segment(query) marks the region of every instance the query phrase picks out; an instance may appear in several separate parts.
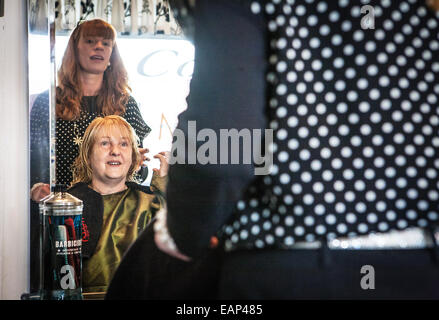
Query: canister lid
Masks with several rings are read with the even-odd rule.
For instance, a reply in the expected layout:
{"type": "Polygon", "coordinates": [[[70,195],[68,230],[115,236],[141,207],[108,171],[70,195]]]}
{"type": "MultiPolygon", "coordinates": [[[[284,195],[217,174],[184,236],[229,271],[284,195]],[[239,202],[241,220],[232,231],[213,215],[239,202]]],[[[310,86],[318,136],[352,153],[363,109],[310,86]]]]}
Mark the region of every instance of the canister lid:
{"type": "Polygon", "coordinates": [[[67,190],[67,186],[64,184],[57,184],[53,186],[52,185],[51,190],[53,192],[66,192],[67,190]]]}
{"type": "Polygon", "coordinates": [[[83,205],[83,201],[66,192],[66,185],[55,185],[52,189],[52,193],[40,201],[40,206],[60,207],[64,208],[69,207],[78,207],[83,205]]]}

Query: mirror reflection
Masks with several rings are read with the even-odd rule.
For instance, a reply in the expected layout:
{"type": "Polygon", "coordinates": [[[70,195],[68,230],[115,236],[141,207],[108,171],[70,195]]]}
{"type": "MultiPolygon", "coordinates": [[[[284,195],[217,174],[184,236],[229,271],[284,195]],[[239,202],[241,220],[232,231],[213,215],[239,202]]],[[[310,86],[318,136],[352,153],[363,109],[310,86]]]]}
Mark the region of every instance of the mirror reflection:
{"type": "Polygon", "coordinates": [[[71,186],[73,180],[72,166],[78,156],[86,129],[95,118],[112,115],[120,116],[133,128],[138,140],[137,145],[142,162],[135,174],[135,182],[146,187],[154,184],[154,172],[161,172],[162,162],[160,155],[171,150],[172,133],[177,124],[177,115],[186,109],[186,98],[193,69],[194,47],[185,37],[172,15],[168,1],[155,0],[133,1],[49,1],[29,0],[29,74],[30,112],[31,210],[31,291],[38,290],[38,248],[33,247],[38,241],[38,230],[33,227],[38,225],[38,202],[50,193],[50,171],[56,168],[56,184],[71,186]],[[55,158],[50,156],[50,115],[56,118],[55,158]],[[51,44],[48,33],[48,16],[52,7],[55,11],[55,24],[56,36],[51,44]],[[50,47],[55,43],[56,79],[50,78],[50,47]],[[49,87],[52,79],[55,84],[56,97],[51,108],[49,87]]]}

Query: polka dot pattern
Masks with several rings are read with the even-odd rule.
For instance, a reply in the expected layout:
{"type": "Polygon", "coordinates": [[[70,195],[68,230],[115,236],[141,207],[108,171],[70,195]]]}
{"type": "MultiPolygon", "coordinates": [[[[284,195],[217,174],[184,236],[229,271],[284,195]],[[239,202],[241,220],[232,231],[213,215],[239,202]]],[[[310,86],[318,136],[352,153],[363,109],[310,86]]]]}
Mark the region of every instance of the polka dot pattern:
{"type": "Polygon", "coordinates": [[[270,175],[255,180],[246,197],[237,203],[235,221],[224,228],[226,250],[270,247],[287,248],[299,241],[313,241],[317,239],[359,235],[438,223],[439,185],[437,178],[439,169],[439,109],[437,105],[439,94],[439,37],[437,31],[439,15],[426,8],[424,0],[384,0],[371,3],[365,0],[360,3],[349,1],[299,0],[273,1],[251,1],[251,11],[266,18],[270,47],[270,66],[267,76],[267,84],[271,92],[269,99],[269,123],[274,132],[274,140],[271,149],[274,154],[273,170],[270,175]],[[361,5],[370,4],[375,8],[375,29],[361,29],[361,5]]]}

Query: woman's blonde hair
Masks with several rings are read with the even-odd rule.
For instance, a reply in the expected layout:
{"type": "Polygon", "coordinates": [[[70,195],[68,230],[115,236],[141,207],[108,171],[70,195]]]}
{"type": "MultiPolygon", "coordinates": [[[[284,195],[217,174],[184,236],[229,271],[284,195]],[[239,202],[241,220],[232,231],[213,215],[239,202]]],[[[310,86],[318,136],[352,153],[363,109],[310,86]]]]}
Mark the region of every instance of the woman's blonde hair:
{"type": "Polygon", "coordinates": [[[112,40],[113,45],[112,52],[110,59],[110,65],[104,73],[103,83],[97,98],[97,105],[103,108],[98,111],[105,115],[109,115],[113,114],[120,115],[125,112],[125,105],[129,98],[129,93],[131,89],[128,84],[128,77],[127,72],[123,64],[116,42],[117,33],[112,25],[100,19],[92,19],[84,22],[78,25],[74,30],[71,35],[58,72],[58,79],[56,97],[56,116],[64,120],[75,120],[80,116],[81,106],[81,100],[83,96],[79,74],[80,68],[78,50],[78,43],[82,36],[97,36],[112,40]]]}
{"type": "Polygon", "coordinates": [[[129,139],[132,147],[132,162],[126,176],[127,181],[135,181],[135,174],[140,163],[141,157],[138,147],[138,138],[134,130],[126,120],[119,116],[111,115],[112,116],[100,117],[95,118],[90,124],[86,130],[83,137],[83,141],[79,149],[79,155],[75,160],[72,167],[73,173],[73,178],[72,185],[80,182],[91,183],[93,170],[92,170],[90,162],[90,156],[97,139],[98,134],[103,130],[110,131],[116,128],[121,131],[121,133],[129,139]]]}

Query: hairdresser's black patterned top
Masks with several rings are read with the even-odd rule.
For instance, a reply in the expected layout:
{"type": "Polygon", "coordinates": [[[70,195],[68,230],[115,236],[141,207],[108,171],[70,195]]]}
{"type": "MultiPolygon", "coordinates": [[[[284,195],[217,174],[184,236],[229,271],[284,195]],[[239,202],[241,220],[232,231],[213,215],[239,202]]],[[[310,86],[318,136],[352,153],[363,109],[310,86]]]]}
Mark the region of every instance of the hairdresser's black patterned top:
{"type": "MultiPolygon", "coordinates": [[[[71,167],[79,151],[79,144],[88,125],[98,116],[102,116],[98,111],[96,104],[97,97],[84,97],[82,101],[82,106],[83,110],[78,120],[71,121],[56,119],[56,173],[57,183],[61,184],[65,184],[69,186],[72,180],[72,174],[71,167]]],[[[49,182],[49,110],[48,91],[37,97],[33,105],[31,112],[30,124],[31,128],[30,132],[31,160],[31,184],[38,182],[49,182]]],[[[136,102],[133,97],[130,97],[126,105],[126,111],[123,116],[134,129],[141,143],[151,130],[144,121],[136,102]]]]}
{"type": "MultiPolygon", "coordinates": [[[[219,168],[224,179],[207,181],[199,188],[213,191],[204,197],[217,200],[209,208],[205,202],[196,207],[183,203],[185,212],[202,212],[201,219],[209,212],[220,212],[215,208],[224,207],[223,212],[211,216],[210,233],[227,220],[224,230],[225,250],[275,247],[288,249],[296,242],[401,230],[412,226],[429,227],[438,224],[439,202],[439,15],[427,7],[425,0],[384,0],[370,1],[326,0],[248,0],[244,10],[228,0],[222,7],[219,1],[197,3],[196,20],[203,22],[204,27],[195,31],[195,41],[199,41],[191,94],[193,102],[188,109],[217,110],[216,122],[229,115],[229,110],[247,110],[247,118],[241,118],[242,123],[251,122],[254,117],[263,117],[256,102],[241,103],[239,91],[229,94],[237,84],[243,93],[260,78],[265,79],[267,127],[274,130],[274,140],[271,148],[274,158],[271,174],[252,178],[234,209],[227,213],[226,202],[235,198],[237,182],[231,182],[231,172],[238,177],[240,173],[232,166],[219,168]],[[242,23],[242,28],[251,28],[246,11],[254,14],[253,24],[263,18],[266,34],[260,38],[240,30],[238,23],[229,29],[222,25],[224,36],[220,41],[221,32],[215,28],[221,14],[242,23]],[[252,59],[260,41],[266,44],[268,69],[264,77],[252,59]],[[214,72],[216,64],[222,64],[224,70],[230,70],[239,77],[244,72],[248,78],[230,85],[222,78],[224,71],[214,72]],[[212,87],[226,96],[220,106],[214,106],[215,100],[196,100],[212,87]],[[205,65],[213,70],[204,71],[205,65]]],[[[171,167],[168,224],[171,233],[182,252],[193,254],[206,238],[191,236],[191,225],[182,230],[185,217],[179,218],[180,211],[172,203],[177,197],[177,189],[190,182],[183,179],[183,169],[195,176],[195,169],[171,167]]],[[[199,126],[209,121],[191,114],[199,126]]],[[[207,172],[206,166],[198,166],[198,172],[207,172]]],[[[240,114],[228,118],[235,124],[240,114]]],[[[209,224],[203,220],[203,228],[209,224]]]]}
{"type": "Polygon", "coordinates": [[[269,107],[270,128],[274,129],[274,165],[270,176],[265,176],[263,196],[252,196],[237,203],[237,218],[224,229],[227,235],[226,248],[279,246],[284,249],[298,241],[312,241],[322,237],[352,236],[413,226],[425,227],[438,221],[439,187],[439,110],[438,106],[439,88],[439,24],[438,15],[428,9],[423,0],[339,1],[253,1],[250,8],[254,13],[266,15],[270,41],[270,71],[267,77],[270,92],[269,107]],[[363,29],[361,7],[367,4],[372,5],[375,16],[375,29],[363,29]]]}

